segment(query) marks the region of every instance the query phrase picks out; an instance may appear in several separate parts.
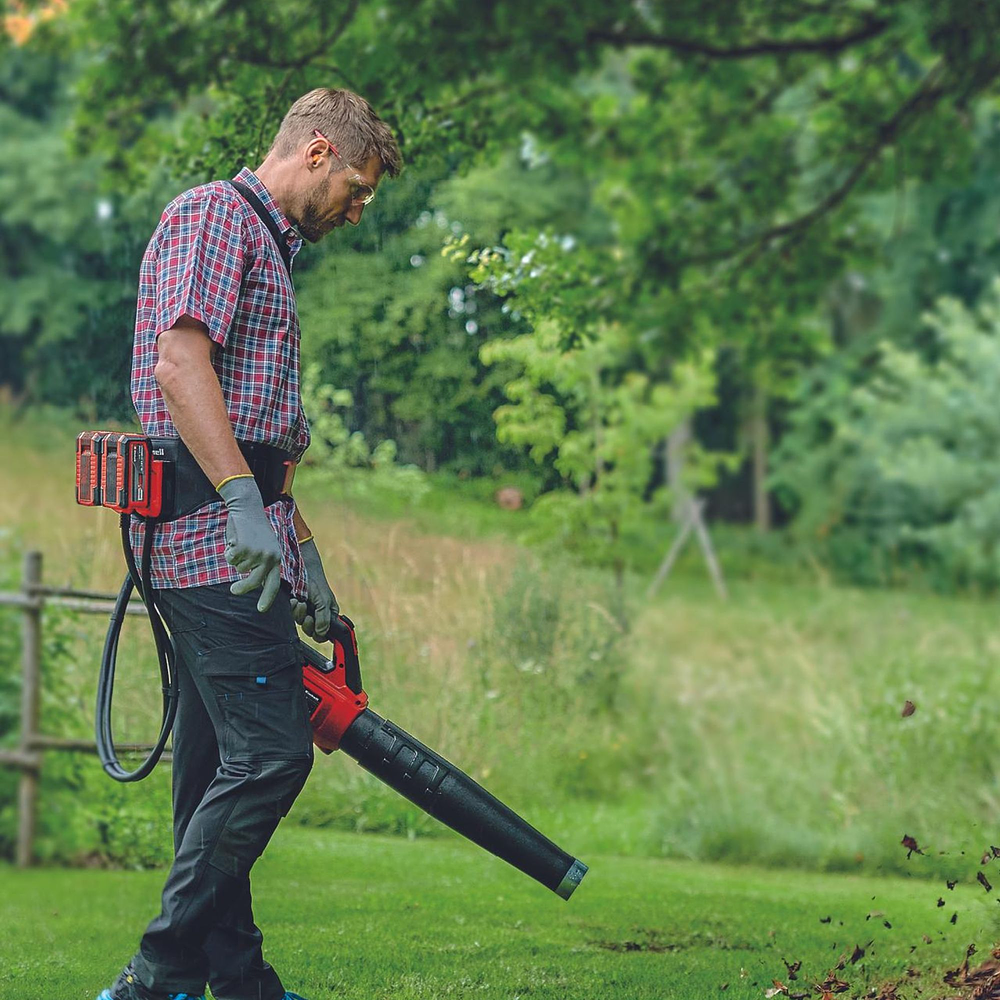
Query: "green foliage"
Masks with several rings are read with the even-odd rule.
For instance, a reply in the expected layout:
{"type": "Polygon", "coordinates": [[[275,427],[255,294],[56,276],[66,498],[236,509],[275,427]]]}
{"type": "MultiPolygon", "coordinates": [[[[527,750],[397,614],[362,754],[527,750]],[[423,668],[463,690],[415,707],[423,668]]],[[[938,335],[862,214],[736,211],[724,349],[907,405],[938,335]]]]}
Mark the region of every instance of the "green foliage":
{"type": "Polygon", "coordinates": [[[24,48],[5,51],[0,64],[0,127],[5,137],[5,156],[0,169],[0,269],[6,278],[0,284],[0,381],[33,402],[48,401],[109,417],[126,418],[133,414],[128,392],[131,329],[135,311],[135,274],[157,210],[145,192],[100,191],[101,157],[68,154],[60,137],[66,126],[69,113],[65,91],[75,72],[71,63],[24,48]]]}
{"type": "MultiPolygon", "coordinates": [[[[569,342],[578,335],[616,358],[602,385],[604,438],[639,424],[653,436],[655,403],[679,365],[706,365],[710,352],[733,359],[730,390],[710,414],[722,427],[711,448],[746,452],[739,429],[748,415],[779,431],[794,408],[814,402],[795,390],[804,370],[846,341],[827,331],[822,311],[827,296],[860,279],[878,287],[898,343],[911,335],[930,297],[946,291],[974,299],[996,262],[995,122],[986,127],[999,65],[989,41],[1000,29],[1000,8],[974,0],[820,4],[800,0],[545,2],[459,7],[448,1],[361,0],[337,14],[319,0],[178,5],[141,0],[77,0],[39,24],[27,45],[6,44],[1,115],[14,141],[0,226],[7,282],[0,339],[12,367],[1,379],[33,400],[56,399],[124,419],[132,412],[125,392],[135,270],[158,209],[183,188],[259,162],[291,101],[315,86],[347,86],[363,94],[398,134],[407,167],[397,184],[384,185],[358,233],[340,232],[340,251],[304,255],[299,268],[304,357],[322,365],[325,382],[352,392],[351,430],[370,440],[392,439],[404,463],[476,476],[531,467],[544,488],[569,487],[537,507],[554,535],[587,539],[587,524],[609,525],[594,544],[596,558],[624,566],[613,550],[645,464],[650,477],[641,499],[648,508],[663,469],[649,464],[647,441],[637,439],[631,473],[591,446],[576,418],[593,420],[593,406],[565,406],[551,387],[533,383],[516,354],[481,349],[554,320],[569,342]],[[542,260],[536,233],[559,232],[576,247],[541,271],[534,263],[506,290],[468,280],[459,260],[438,257],[441,235],[469,233],[469,245],[542,260]],[[580,478],[604,471],[630,479],[627,490],[583,491],[603,509],[586,513],[580,478]],[[66,153],[38,156],[39,151],[65,128],[66,153]],[[901,221],[912,206],[920,223],[908,234],[901,221]],[[97,203],[113,212],[94,224],[97,203]],[[546,449],[563,427],[569,440],[546,449]],[[879,274],[884,251],[895,259],[879,274]],[[501,441],[490,417],[499,410],[501,441]]],[[[739,511],[744,479],[723,482],[718,506],[739,511]]],[[[904,554],[904,548],[870,548],[844,527],[842,551],[904,554]]],[[[849,361],[834,360],[851,383],[862,380],[849,361]]]]}
{"type": "MultiPolygon", "coordinates": [[[[172,857],[170,834],[169,773],[165,767],[140,790],[112,782],[104,773],[95,755],[51,750],[45,755],[39,790],[39,814],[35,851],[39,861],[139,867],[162,865],[172,857]]],[[[93,731],[90,677],[97,673],[97,659],[80,669],[73,659],[80,651],[72,613],[51,605],[43,613],[42,680],[40,703],[40,728],[43,733],[72,738],[92,738],[93,731]]],[[[16,607],[0,608],[0,747],[13,748],[20,741],[21,617],[16,607]]],[[[16,844],[18,771],[0,767],[0,857],[12,858],[16,844]]],[[[20,585],[22,546],[9,531],[0,541],[0,590],[17,590],[20,585]]]]}
{"type": "Polygon", "coordinates": [[[358,3],[337,20],[316,0],[274,8],[260,1],[220,5],[209,14],[146,2],[80,0],[66,17],[40,32],[40,45],[72,44],[86,64],[75,123],[75,142],[106,150],[117,174],[142,175],[153,148],[173,148],[190,173],[214,173],[262,152],[291,97],[314,86],[344,83],[363,93],[399,134],[407,162],[434,171],[452,166],[464,173],[530,137],[532,163],[553,163],[586,179],[592,198],[579,206],[582,241],[609,251],[589,262],[585,278],[603,282],[603,294],[591,296],[591,321],[628,318],[650,370],[661,370],[711,330],[714,341],[756,337],[760,327],[746,318],[759,313],[769,329],[795,337],[826,285],[845,265],[870,258],[877,244],[853,194],[894,187],[902,169],[919,178],[960,175],[970,164],[964,110],[1000,73],[988,45],[970,42],[997,30],[998,13],[970,3],[946,5],[934,0],[875,8],[863,0],[820,6],[803,2],[631,3],[514,3],[460,11],[444,0],[413,7],[398,0],[358,3]],[[606,214],[612,226],[603,234],[585,232],[593,212],[606,214]],[[891,170],[882,153],[897,150],[891,170]]]}
{"type": "Polygon", "coordinates": [[[548,797],[613,802],[644,786],[640,765],[624,774],[613,745],[620,734],[630,728],[634,737],[646,723],[633,720],[618,664],[624,655],[625,632],[610,612],[616,596],[605,587],[583,603],[578,588],[570,584],[573,562],[555,557],[542,564],[523,558],[491,599],[487,626],[472,648],[470,659],[479,674],[480,722],[491,748],[485,759],[495,778],[525,801],[543,801],[548,797]]]}
{"type": "Polygon", "coordinates": [[[361,431],[350,432],[343,416],[354,405],[351,393],[322,382],[319,365],[313,362],[304,369],[302,387],[302,401],[310,424],[311,442],[304,459],[305,464],[316,468],[324,477],[351,484],[351,491],[360,495],[371,492],[405,497],[408,503],[417,503],[428,488],[424,475],[416,466],[396,464],[396,443],[387,438],[371,448],[361,431]]]}
{"type": "MultiPolygon", "coordinates": [[[[378,233],[351,235],[351,249],[325,248],[301,280],[300,302],[305,356],[322,364],[326,379],[351,388],[357,402],[352,424],[368,436],[389,436],[397,441],[401,455],[429,469],[441,466],[466,474],[495,475],[498,469],[523,469],[527,464],[521,449],[495,437],[491,414],[504,400],[504,387],[518,372],[513,360],[484,364],[479,350],[485,342],[513,337],[524,328],[521,312],[484,285],[470,280],[463,261],[438,251],[460,233],[480,244],[493,244],[514,218],[524,224],[561,224],[599,242],[606,235],[607,221],[598,211],[579,215],[590,194],[579,169],[559,167],[537,156],[527,134],[518,153],[508,152],[496,164],[438,180],[410,173],[388,189],[375,222],[378,233]]],[[[553,483],[559,480],[550,462],[543,462],[539,473],[553,483]]]]}
{"type": "Polygon", "coordinates": [[[461,268],[439,256],[442,240],[458,227],[467,226],[491,240],[499,234],[497,214],[513,210],[507,180],[526,171],[513,154],[495,169],[449,179],[407,176],[381,194],[371,230],[343,237],[338,244],[317,249],[299,284],[299,313],[303,328],[303,357],[321,365],[326,380],[350,389],[355,401],[351,425],[369,438],[389,437],[396,441],[401,459],[431,471],[441,467],[478,475],[525,464],[515,450],[497,443],[490,419],[491,411],[502,402],[505,368],[493,372],[480,362],[477,351],[487,336],[503,335],[508,322],[497,299],[468,282],[461,268]]]}
{"type": "Polygon", "coordinates": [[[972,306],[1000,268],[1000,110],[994,102],[982,102],[971,109],[968,130],[970,164],[966,170],[947,173],[919,183],[911,179],[894,191],[865,197],[867,215],[884,235],[884,248],[877,266],[851,276],[852,289],[842,288],[835,290],[836,335],[842,347],[856,338],[887,339],[899,345],[923,349],[924,328],[919,318],[941,295],[953,296],[972,306]],[[865,305],[877,318],[865,323],[865,305]]]}
{"type": "Polygon", "coordinates": [[[776,485],[800,502],[797,531],[830,536],[830,546],[850,555],[855,545],[870,549],[884,578],[894,580],[908,567],[928,565],[938,583],[995,587],[1000,581],[1000,482],[995,457],[1000,449],[1000,419],[996,405],[1000,374],[1000,280],[996,280],[974,311],[952,298],[943,298],[924,319],[931,338],[930,358],[884,341],[875,375],[854,389],[833,381],[827,388],[829,437],[822,448],[813,447],[807,428],[787,438],[776,485]]]}
{"type": "MultiPolygon", "coordinates": [[[[508,247],[475,251],[467,258],[474,281],[512,299],[532,329],[528,334],[486,343],[480,351],[484,362],[513,361],[518,375],[504,387],[510,402],[495,411],[499,440],[525,448],[537,463],[553,455],[553,464],[568,489],[549,492],[533,504],[532,513],[539,538],[558,541],[561,548],[582,553],[589,560],[615,567],[620,582],[626,564],[623,532],[629,523],[666,514],[670,491],[654,484],[653,455],[666,436],[693,413],[714,401],[714,355],[709,349],[673,365],[668,376],[657,378],[637,369],[637,352],[632,329],[620,323],[591,322],[585,317],[592,292],[579,290],[578,279],[594,258],[586,249],[576,250],[574,239],[545,232],[511,234],[508,247]]],[[[715,468],[726,456],[708,454],[695,443],[687,450],[687,488],[712,484],[715,468]]],[[[451,257],[462,257],[468,240],[467,234],[442,250],[451,257]]]]}

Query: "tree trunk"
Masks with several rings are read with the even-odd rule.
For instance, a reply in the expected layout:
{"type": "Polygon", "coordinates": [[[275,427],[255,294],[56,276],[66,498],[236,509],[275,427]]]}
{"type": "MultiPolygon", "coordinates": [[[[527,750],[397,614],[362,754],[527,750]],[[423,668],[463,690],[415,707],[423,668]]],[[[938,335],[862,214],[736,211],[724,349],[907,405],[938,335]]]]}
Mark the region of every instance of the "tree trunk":
{"type": "Polygon", "coordinates": [[[687,418],[675,428],[665,440],[665,460],[667,484],[673,497],[672,518],[675,523],[681,524],[686,520],[688,509],[688,499],[683,483],[684,451],[691,438],[691,420],[687,418]]]}
{"type": "Polygon", "coordinates": [[[763,534],[771,529],[771,512],[770,499],[765,483],[768,470],[769,431],[767,417],[767,409],[768,399],[766,390],[756,384],[753,391],[749,429],[752,447],[752,479],[754,520],[756,529],[763,534]]]}
{"type": "Polygon", "coordinates": [[[619,548],[620,540],[620,527],[617,520],[612,520],[610,525],[614,551],[613,568],[615,585],[614,590],[615,607],[612,612],[624,633],[629,632],[629,625],[626,596],[625,563],[619,548]]]}

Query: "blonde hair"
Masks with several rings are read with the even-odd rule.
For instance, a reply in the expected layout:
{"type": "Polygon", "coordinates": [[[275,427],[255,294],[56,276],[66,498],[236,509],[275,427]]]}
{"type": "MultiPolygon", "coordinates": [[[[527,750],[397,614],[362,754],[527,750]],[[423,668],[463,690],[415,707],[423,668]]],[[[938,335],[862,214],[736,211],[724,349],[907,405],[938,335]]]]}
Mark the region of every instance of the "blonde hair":
{"type": "MultiPolygon", "coordinates": [[[[342,157],[356,168],[361,168],[374,155],[381,161],[383,171],[390,177],[398,176],[402,168],[401,157],[396,140],[389,126],[379,118],[365,99],[346,89],[316,88],[296,100],[285,115],[268,152],[279,159],[287,159],[305,144],[314,139],[313,129],[319,129],[337,148],[342,157]]],[[[334,159],[332,169],[340,169],[334,159]]]]}

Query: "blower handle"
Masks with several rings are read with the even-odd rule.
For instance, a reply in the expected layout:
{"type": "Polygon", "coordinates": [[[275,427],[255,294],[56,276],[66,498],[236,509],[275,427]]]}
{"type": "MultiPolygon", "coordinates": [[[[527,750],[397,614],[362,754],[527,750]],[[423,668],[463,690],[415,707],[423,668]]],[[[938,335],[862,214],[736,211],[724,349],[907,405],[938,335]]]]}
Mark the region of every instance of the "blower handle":
{"type": "Polygon", "coordinates": [[[359,656],[354,623],[346,615],[338,614],[332,618],[330,627],[327,633],[327,638],[334,646],[334,653],[333,660],[336,665],[338,649],[342,649],[344,656],[345,684],[354,694],[359,695],[363,692],[359,656]]]}

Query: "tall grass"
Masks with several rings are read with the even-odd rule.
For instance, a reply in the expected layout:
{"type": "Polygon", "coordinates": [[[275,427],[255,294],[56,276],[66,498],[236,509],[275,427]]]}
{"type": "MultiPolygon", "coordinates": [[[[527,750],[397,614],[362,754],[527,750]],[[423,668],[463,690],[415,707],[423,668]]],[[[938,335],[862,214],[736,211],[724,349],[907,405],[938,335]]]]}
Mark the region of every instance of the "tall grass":
{"type": "MultiPolygon", "coordinates": [[[[734,580],[731,601],[720,602],[700,575],[676,575],[652,604],[641,601],[645,580],[629,577],[632,630],[624,635],[610,612],[611,595],[605,575],[496,537],[450,536],[446,510],[436,531],[403,513],[388,521],[331,496],[304,469],[295,486],[342,607],[357,623],[364,678],[372,707],[460,766],[548,835],[584,858],[587,851],[757,862],[835,870],[878,870],[955,877],[977,870],[983,850],[1000,839],[996,662],[1000,638],[991,601],[734,580]],[[926,853],[907,860],[902,835],[915,836],[926,853]],[[917,706],[909,718],[900,713],[907,698],[917,706]]],[[[77,508],[72,501],[72,438],[77,428],[8,426],[0,428],[0,460],[19,471],[25,490],[0,493],[0,521],[15,543],[44,549],[47,581],[113,591],[123,572],[114,514],[77,508]]],[[[166,767],[145,785],[122,790],[101,775],[93,759],[49,754],[45,774],[43,830],[52,858],[95,857],[144,864],[169,857],[169,791],[166,767]]],[[[423,836],[445,833],[441,826],[340,755],[322,756],[288,820],[302,824],[423,836]]],[[[69,707],[46,717],[51,732],[88,734],[103,620],[76,618],[63,623],[66,645],[58,664],[46,663],[47,683],[57,674],[69,707]]],[[[157,673],[141,619],[128,624],[115,717],[118,739],[152,739],[158,722],[157,673]]],[[[0,783],[0,818],[10,816],[9,783],[0,783]]],[[[0,673],[9,678],[16,665],[5,662],[0,673]]]]}

